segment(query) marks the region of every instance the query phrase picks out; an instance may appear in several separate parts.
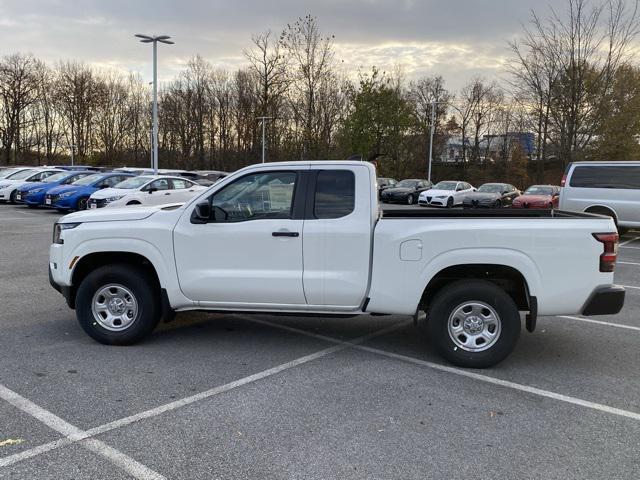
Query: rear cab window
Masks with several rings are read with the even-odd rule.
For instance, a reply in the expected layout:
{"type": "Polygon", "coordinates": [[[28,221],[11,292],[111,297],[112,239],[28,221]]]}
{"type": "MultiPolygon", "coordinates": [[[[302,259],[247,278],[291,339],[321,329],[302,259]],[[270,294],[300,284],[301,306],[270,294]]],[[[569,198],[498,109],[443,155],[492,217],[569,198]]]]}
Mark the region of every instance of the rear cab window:
{"type": "Polygon", "coordinates": [[[355,205],[355,176],[353,172],[349,170],[319,170],[317,176],[313,211],[315,219],[334,219],[346,216],[353,212],[355,205]]]}

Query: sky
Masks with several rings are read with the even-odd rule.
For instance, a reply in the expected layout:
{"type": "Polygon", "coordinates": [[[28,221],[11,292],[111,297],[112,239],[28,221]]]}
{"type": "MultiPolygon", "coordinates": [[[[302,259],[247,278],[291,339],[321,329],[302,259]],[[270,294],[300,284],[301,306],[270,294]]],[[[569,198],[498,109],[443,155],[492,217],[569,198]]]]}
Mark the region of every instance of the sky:
{"type": "Polygon", "coordinates": [[[356,75],[359,70],[367,71],[374,65],[382,70],[393,71],[399,69],[408,80],[427,75],[442,75],[448,88],[457,90],[474,76],[500,81],[504,75],[501,67],[509,55],[507,42],[519,36],[532,8],[545,15],[551,6],[559,11],[565,10],[566,0],[315,0],[186,0],[180,1],[154,0],[0,0],[0,56],[17,52],[30,53],[52,64],[61,59],[75,59],[100,67],[139,73],[145,79],[151,79],[151,47],[137,42],[134,33],[171,35],[176,44],[159,48],[159,78],[165,81],[174,77],[192,56],[198,53],[217,67],[232,69],[247,64],[242,51],[250,46],[252,35],[269,29],[277,33],[300,17],[310,14],[316,17],[323,33],[334,35],[336,58],[347,75],[356,75]]]}

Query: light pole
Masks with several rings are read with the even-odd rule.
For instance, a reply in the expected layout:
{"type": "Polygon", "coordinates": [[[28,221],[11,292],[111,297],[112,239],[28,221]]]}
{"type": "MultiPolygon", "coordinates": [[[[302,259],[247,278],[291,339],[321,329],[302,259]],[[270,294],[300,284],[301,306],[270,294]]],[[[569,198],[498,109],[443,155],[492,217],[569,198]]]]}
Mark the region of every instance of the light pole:
{"type": "Polygon", "coordinates": [[[74,166],[74,160],[75,144],[72,144],[68,146],[70,146],[71,156],[71,166],[74,166]]]}
{"type": "Polygon", "coordinates": [[[429,151],[428,175],[428,181],[431,182],[432,155],[433,147],[433,141],[435,126],[435,112],[437,105],[441,102],[432,101],[431,106],[431,117],[429,151]]]}
{"type": "Polygon", "coordinates": [[[257,117],[256,119],[261,121],[262,125],[262,163],[265,163],[265,125],[267,120],[272,119],[275,117],[265,116],[260,116],[262,117],[257,117]]]}
{"type": "Polygon", "coordinates": [[[158,168],[158,122],[157,99],[157,43],[174,44],[174,42],[168,39],[172,38],[168,35],[152,36],[141,34],[135,34],[135,37],[140,38],[142,43],[153,43],[153,120],[152,129],[153,133],[152,148],[152,167],[154,171],[154,174],[157,174],[158,168]]]}

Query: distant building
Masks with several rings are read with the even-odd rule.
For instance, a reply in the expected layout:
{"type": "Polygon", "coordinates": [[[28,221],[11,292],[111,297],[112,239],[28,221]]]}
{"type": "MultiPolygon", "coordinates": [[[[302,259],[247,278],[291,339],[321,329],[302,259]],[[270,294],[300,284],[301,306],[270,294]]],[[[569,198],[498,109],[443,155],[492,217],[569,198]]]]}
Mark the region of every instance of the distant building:
{"type": "Polygon", "coordinates": [[[505,134],[491,135],[485,135],[480,142],[480,154],[484,156],[488,156],[498,160],[505,151],[510,152],[515,145],[519,145],[522,150],[527,157],[532,158],[535,151],[535,137],[533,133],[529,132],[509,132],[505,134]]]}
{"type": "MultiPolygon", "coordinates": [[[[461,136],[450,136],[447,140],[445,147],[442,152],[439,161],[447,163],[461,162],[463,159],[463,142],[461,136]]],[[[470,144],[468,139],[466,139],[467,155],[468,157],[470,144]]]]}

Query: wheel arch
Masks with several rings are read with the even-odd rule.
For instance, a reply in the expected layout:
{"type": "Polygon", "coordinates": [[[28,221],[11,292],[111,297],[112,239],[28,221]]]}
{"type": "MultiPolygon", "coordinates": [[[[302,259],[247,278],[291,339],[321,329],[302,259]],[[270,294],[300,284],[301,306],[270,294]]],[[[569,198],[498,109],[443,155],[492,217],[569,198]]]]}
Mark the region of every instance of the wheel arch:
{"type": "Polygon", "coordinates": [[[618,220],[618,215],[616,211],[613,207],[605,205],[599,204],[592,204],[582,210],[586,213],[598,213],[593,210],[599,210],[597,209],[605,210],[611,212],[615,223],[617,224],[618,220]]]}
{"type": "Polygon", "coordinates": [[[529,311],[531,307],[531,291],[525,275],[519,270],[510,265],[494,263],[473,263],[469,264],[454,264],[441,269],[431,277],[421,293],[418,308],[422,310],[427,310],[430,301],[441,290],[448,285],[464,279],[475,279],[488,281],[500,287],[510,296],[521,311],[529,311]]]}

